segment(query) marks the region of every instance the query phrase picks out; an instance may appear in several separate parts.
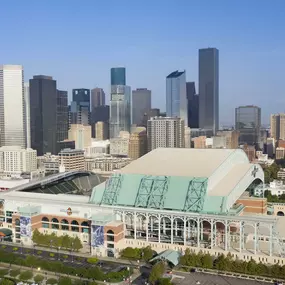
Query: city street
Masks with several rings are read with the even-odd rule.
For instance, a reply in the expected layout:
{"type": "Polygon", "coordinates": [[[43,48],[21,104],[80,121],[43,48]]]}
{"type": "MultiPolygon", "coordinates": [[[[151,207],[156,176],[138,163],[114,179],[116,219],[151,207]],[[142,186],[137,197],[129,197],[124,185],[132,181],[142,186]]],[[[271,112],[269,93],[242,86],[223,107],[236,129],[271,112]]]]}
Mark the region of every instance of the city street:
{"type": "Polygon", "coordinates": [[[179,277],[181,276],[182,278],[173,277],[172,282],[176,285],[198,285],[196,284],[205,285],[258,285],[267,285],[271,283],[252,280],[239,279],[239,278],[223,276],[196,272],[194,273],[176,273],[179,277]]]}

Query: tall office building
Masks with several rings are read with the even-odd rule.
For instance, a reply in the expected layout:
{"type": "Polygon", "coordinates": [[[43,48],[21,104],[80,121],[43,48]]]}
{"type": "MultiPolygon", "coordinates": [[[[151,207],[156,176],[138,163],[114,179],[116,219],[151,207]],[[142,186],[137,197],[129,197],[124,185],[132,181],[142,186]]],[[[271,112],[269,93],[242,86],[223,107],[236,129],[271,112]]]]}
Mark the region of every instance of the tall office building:
{"type": "Polygon", "coordinates": [[[24,89],[24,73],[22,65],[0,65],[0,146],[19,146],[24,148],[26,147],[25,128],[25,119],[26,121],[25,112],[24,89]]]}
{"type": "Polygon", "coordinates": [[[140,89],[133,90],[132,93],[132,98],[131,102],[132,114],[131,113],[132,119],[132,124],[135,124],[139,126],[143,126],[144,122],[144,119],[145,115],[149,113],[151,109],[151,91],[146,88],[138,88],[140,89]]]}
{"type": "Polygon", "coordinates": [[[64,140],[68,138],[68,95],[67,91],[57,90],[57,142],[63,141],[64,140]]]}
{"type": "Polygon", "coordinates": [[[126,85],[126,69],[123,67],[117,67],[115,68],[111,68],[111,86],[114,85],[126,85]]]}
{"type": "Polygon", "coordinates": [[[75,148],[81,150],[91,146],[91,126],[87,125],[72,124],[68,132],[68,139],[75,142],[75,148]]]}
{"type": "Polygon", "coordinates": [[[137,127],[134,131],[134,132],[130,134],[129,141],[128,156],[129,158],[134,160],[137,159],[147,153],[147,137],[146,128],[142,127],[137,127]]]}
{"type": "Polygon", "coordinates": [[[271,131],[271,137],[273,137],[276,141],[281,140],[285,140],[285,114],[273,114],[270,119],[271,131]]]}
{"type": "Polygon", "coordinates": [[[191,128],[199,128],[199,97],[196,93],[195,82],[186,82],[186,90],[188,105],[188,126],[191,128]]]}
{"type": "Polygon", "coordinates": [[[46,153],[49,152],[56,155],[57,149],[57,95],[56,80],[49,76],[39,75],[34,77],[29,81],[30,89],[30,111],[31,133],[31,148],[37,150],[37,155],[41,156],[46,153]]]}
{"type": "Polygon", "coordinates": [[[99,106],[105,105],[105,93],[103,89],[101,88],[95,88],[91,90],[91,111],[93,112],[94,109],[99,106]]]}
{"type": "Polygon", "coordinates": [[[185,135],[184,133],[185,129],[185,125],[184,120],[179,118],[161,117],[152,117],[148,122],[147,128],[148,150],[150,151],[154,149],[162,147],[163,148],[181,148],[185,146],[185,135]]]}
{"type": "Polygon", "coordinates": [[[239,133],[239,144],[242,145],[253,145],[257,147],[261,146],[260,145],[261,111],[259,107],[251,105],[247,106],[241,106],[235,109],[235,129],[240,132],[239,133]]]}
{"type": "Polygon", "coordinates": [[[26,140],[26,147],[29,148],[31,147],[31,135],[30,118],[30,102],[29,87],[29,83],[27,82],[28,83],[24,83],[24,95],[25,115],[25,130],[26,136],[25,134],[26,140]]]}
{"type": "MultiPolygon", "coordinates": [[[[99,122],[103,122],[107,124],[109,124],[110,113],[110,109],[109,105],[101,105],[103,106],[98,106],[93,109],[91,115],[92,138],[96,137],[96,123],[99,122]]],[[[109,131],[108,132],[109,134],[109,131]]]]}
{"type": "Polygon", "coordinates": [[[98,121],[96,124],[95,128],[96,130],[96,134],[95,136],[97,140],[107,140],[109,136],[108,134],[109,132],[109,127],[107,122],[98,121]]]}
{"type": "Polygon", "coordinates": [[[174,71],[166,77],[166,113],[167,117],[175,117],[180,118],[185,121],[184,122],[187,127],[188,125],[187,105],[186,88],[186,73],[185,71],[181,72],[177,71],[174,71]]]}
{"type": "Polygon", "coordinates": [[[131,89],[129,86],[119,85],[112,85],[111,88],[110,114],[110,120],[109,124],[110,130],[110,138],[115,138],[119,136],[120,131],[125,131],[130,132],[131,119],[130,116],[130,109],[131,105],[130,103],[131,89]]]}
{"type": "Polygon", "coordinates": [[[72,101],[70,105],[69,112],[69,124],[78,124],[89,125],[90,123],[90,91],[91,90],[82,88],[80,89],[73,89],[72,92],[72,101]]]}
{"type": "Polygon", "coordinates": [[[216,133],[219,128],[219,53],[218,49],[214,48],[208,48],[204,49],[200,49],[199,52],[199,128],[211,130],[216,133]]]}

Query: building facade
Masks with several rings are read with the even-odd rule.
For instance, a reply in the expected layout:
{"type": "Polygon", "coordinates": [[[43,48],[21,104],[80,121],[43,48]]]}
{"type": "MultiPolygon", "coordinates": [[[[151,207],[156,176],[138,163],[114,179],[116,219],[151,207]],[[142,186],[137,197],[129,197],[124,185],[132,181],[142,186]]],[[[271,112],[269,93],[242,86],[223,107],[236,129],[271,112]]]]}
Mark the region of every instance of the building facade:
{"type": "Polygon", "coordinates": [[[239,132],[235,130],[227,130],[229,131],[224,130],[222,131],[218,131],[216,136],[214,137],[218,138],[222,138],[223,142],[223,147],[229,149],[237,149],[239,145],[239,132]]]}
{"type": "Polygon", "coordinates": [[[285,114],[273,114],[270,119],[271,135],[276,141],[279,140],[285,140],[285,114]]]}
{"type": "Polygon", "coordinates": [[[30,102],[29,87],[29,83],[27,82],[28,83],[24,83],[24,93],[25,111],[25,130],[26,136],[25,134],[26,140],[26,146],[27,148],[31,148],[31,134],[30,117],[30,102]]]}
{"type": "Polygon", "coordinates": [[[110,139],[110,154],[114,156],[118,156],[127,157],[129,152],[129,146],[130,134],[129,132],[121,131],[118,137],[110,139]]]}
{"type": "Polygon", "coordinates": [[[24,93],[24,71],[22,65],[0,65],[0,146],[20,146],[24,148],[26,147],[26,115],[24,93]]]}
{"type": "Polygon", "coordinates": [[[84,150],[72,149],[64,149],[58,154],[59,158],[59,162],[61,166],[64,166],[65,171],[70,171],[79,170],[83,171],[85,169],[84,154],[84,150]]]}
{"type": "Polygon", "coordinates": [[[144,124],[144,119],[145,115],[149,113],[151,109],[151,91],[146,88],[140,88],[132,91],[131,109],[131,113],[132,121],[131,123],[139,126],[143,126],[144,124]]]}
{"type": "Polygon", "coordinates": [[[91,111],[93,111],[96,107],[100,106],[104,106],[105,104],[105,93],[103,89],[101,88],[95,88],[91,90],[91,111]]]}
{"type": "Polygon", "coordinates": [[[248,145],[252,145],[258,147],[260,147],[260,141],[261,119],[261,110],[259,107],[251,105],[247,105],[249,106],[241,106],[235,109],[235,129],[240,132],[239,133],[239,144],[242,145],[246,144],[248,145]]]}
{"type": "Polygon", "coordinates": [[[183,120],[179,118],[161,117],[154,117],[148,120],[147,131],[147,137],[148,151],[154,150],[154,149],[163,147],[166,148],[183,148],[185,143],[185,135],[184,133],[185,129],[185,125],[183,120]]]}
{"type": "Polygon", "coordinates": [[[219,128],[219,53],[218,49],[214,48],[207,48],[205,49],[200,49],[199,52],[199,128],[204,129],[209,129],[213,130],[214,135],[219,128]]]}
{"type": "Polygon", "coordinates": [[[63,141],[67,139],[68,137],[68,95],[67,91],[65,91],[57,90],[57,142],[63,141]]]}
{"type": "Polygon", "coordinates": [[[114,85],[126,85],[126,69],[123,67],[114,67],[116,68],[111,68],[111,86],[114,85]]]}
{"type": "Polygon", "coordinates": [[[75,148],[81,150],[91,145],[91,126],[88,125],[72,124],[68,132],[68,139],[75,142],[75,148]]]}
{"type": "Polygon", "coordinates": [[[185,126],[188,126],[188,117],[186,89],[186,71],[180,72],[178,70],[173,72],[166,77],[166,113],[167,117],[175,117],[180,118],[184,120],[185,126]]]}
{"type": "Polygon", "coordinates": [[[30,89],[30,109],[31,131],[31,148],[37,150],[37,154],[41,156],[45,153],[49,152],[56,155],[57,145],[57,94],[56,81],[52,77],[48,76],[38,75],[40,76],[35,76],[29,81],[30,89]]]}
{"type": "Polygon", "coordinates": [[[199,128],[199,97],[196,93],[195,82],[186,82],[186,89],[188,108],[188,126],[191,128],[199,128]]]}
{"type": "Polygon", "coordinates": [[[95,126],[96,136],[95,136],[97,140],[107,140],[109,137],[108,132],[109,134],[109,127],[107,122],[104,122],[100,121],[95,124],[95,126]]]}
{"type": "Polygon", "coordinates": [[[112,85],[111,88],[110,114],[109,128],[109,132],[110,138],[115,138],[119,136],[120,131],[125,131],[129,132],[131,123],[131,89],[129,86],[121,85],[112,85]]]}
{"type": "Polygon", "coordinates": [[[4,173],[6,175],[19,175],[22,173],[26,172],[30,173],[37,170],[37,151],[29,148],[28,149],[24,149],[19,146],[5,146],[0,148],[0,172],[4,173]]]}
{"type": "Polygon", "coordinates": [[[145,128],[141,127],[142,128],[138,128],[133,132],[132,132],[130,136],[129,141],[128,157],[133,160],[137,159],[147,153],[147,133],[145,128]]]}

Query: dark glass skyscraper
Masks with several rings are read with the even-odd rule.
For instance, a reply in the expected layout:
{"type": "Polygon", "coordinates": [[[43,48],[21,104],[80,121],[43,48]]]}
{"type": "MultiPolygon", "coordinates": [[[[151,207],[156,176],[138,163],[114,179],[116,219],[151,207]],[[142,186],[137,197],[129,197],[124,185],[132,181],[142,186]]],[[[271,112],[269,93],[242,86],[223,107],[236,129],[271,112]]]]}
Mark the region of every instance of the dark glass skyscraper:
{"type": "Polygon", "coordinates": [[[199,97],[196,93],[195,82],[186,82],[186,90],[188,105],[188,127],[193,128],[199,128],[199,97]]]}
{"type": "Polygon", "coordinates": [[[52,154],[56,154],[57,132],[57,94],[56,81],[52,77],[40,75],[39,76],[35,76],[29,81],[30,91],[30,115],[31,137],[31,147],[36,150],[38,155],[40,156],[47,152],[51,152],[52,154]]]}
{"type": "Polygon", "coordinates": [[[111,85],[126,85],[126,69],[123,67],[118,67],[114,68],[111,68],[111,85]]]}
{"type": "Polygon", "coordinates": [[[72,92],[72,100],[69,111],[69,120],[70,124],[78,124],[89,125],[90,123],[90,90],[81,88],[82,89],[73,89],[72,92]]]}
{"type": "Polygon", "coordinates": [[[204,129],[213,130],[213,133],[216,133],[219,128],[219,53],[218,49],[214,48],[208,48],[204,49],[200,49],[199,52],[199,128],[204,129]]]}
{"type": "Polygon", "coordinates": [[[68,96],[67,91],[65,91],[57,90],[57,142],[63,141],[64,140],[68,138],[68,96]]]}
{"type": "Polygon", "coordinates": [[[241,106],[235,109],[235,127],[238,132],[239,130],[239,144],[244,145],[244,144],[257,146],[257,149],[260,145],[261,122],[261,110],[260,108],[256,106],[251,105],[249,106],[241,106]]]}

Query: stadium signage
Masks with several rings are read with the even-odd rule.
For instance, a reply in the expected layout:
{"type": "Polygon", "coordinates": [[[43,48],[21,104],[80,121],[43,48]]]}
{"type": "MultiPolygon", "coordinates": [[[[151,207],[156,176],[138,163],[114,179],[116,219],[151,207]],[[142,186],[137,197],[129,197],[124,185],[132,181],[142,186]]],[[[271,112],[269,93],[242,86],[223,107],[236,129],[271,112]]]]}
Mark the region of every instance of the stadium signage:
{"type": "Polygon", "coordinates": [[[252,176],[255,178],[258,171],[258,169],[255,165],[254,168],[252,171],[252,176]]]}
{"type": "Polygon", "coordinates": [[[74,213],[78,214],[79,213],[78,209],[77,211],[73,210],[69,207],[66,209],[60,209],[60,212],[64,212],[65,213],[69,216],[73,214],[74,213]]]}

